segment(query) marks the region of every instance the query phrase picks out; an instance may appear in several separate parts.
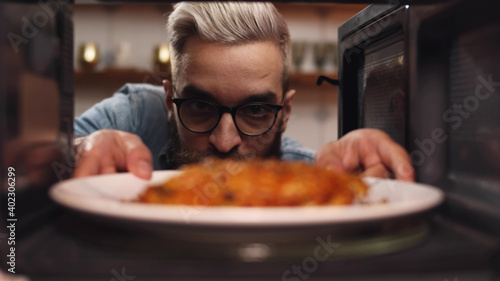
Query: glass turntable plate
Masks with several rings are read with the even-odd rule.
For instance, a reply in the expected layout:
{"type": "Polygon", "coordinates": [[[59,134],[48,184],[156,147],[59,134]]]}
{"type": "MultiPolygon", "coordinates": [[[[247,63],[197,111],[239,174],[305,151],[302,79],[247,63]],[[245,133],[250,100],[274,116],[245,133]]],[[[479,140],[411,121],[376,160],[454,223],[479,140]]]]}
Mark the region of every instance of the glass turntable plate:
{"type": "Polygon", "coordinates": [[[151,185],[158,184],[181,172],[178,171],[155,171],[151,180],[142,180],[128,173],[96,176],[78,179],[72,179],[58,183],[50,189],[50,195],[56,202],[70,209],[86,214],[101,216],[110,219],[114,218],[132,222],[153,223],[158,224],[221,227],[269,227],[319,225],[335,225],[348,223],[367,222],[393,218],[420,213],[430,209],[441,203],[443,199],[443,193],[437,188],[426,185],[387,179],[365,178],[365,182],[371,187],[366,200],[369,204],[357,204],[346,206],[271,207],[220,207],[165,205],[148,204],[133,202],[144,189],[151,185]]]}

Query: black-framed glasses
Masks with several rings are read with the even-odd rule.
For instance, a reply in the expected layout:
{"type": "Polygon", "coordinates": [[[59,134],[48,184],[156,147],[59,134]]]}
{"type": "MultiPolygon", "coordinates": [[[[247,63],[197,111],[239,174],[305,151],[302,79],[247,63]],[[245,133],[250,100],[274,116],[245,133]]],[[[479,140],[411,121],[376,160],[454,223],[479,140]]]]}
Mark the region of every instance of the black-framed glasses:
{"type": "Polygon", "coordinates": [[[272,128],[276,121],[278,113],[284,106],[273,104],[258,102],[244,104],[233,107],[227,106],[221,106],[215,103],[194,98],[174,98],[172,103],[176,104],[178,116],[182,125],[189,131],[197,133],[206,133],[212,131],[218,124],[222,116],[225,112],[229,112],[232,116],[235,125],[239,132],[249,136],[258,136],[266,133],[272,128]]]}

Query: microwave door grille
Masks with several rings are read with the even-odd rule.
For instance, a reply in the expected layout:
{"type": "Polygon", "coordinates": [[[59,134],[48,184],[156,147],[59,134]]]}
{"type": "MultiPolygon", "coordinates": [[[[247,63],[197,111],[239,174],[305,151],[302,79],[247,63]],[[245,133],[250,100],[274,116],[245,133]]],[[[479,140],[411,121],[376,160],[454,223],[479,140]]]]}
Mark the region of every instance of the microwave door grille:
{"type": "Polygon", "coordinates": [[[500,166],[500,73],[498,69],[500,60],[500,32],[497,28],[497,31],[481,30],[459,36],[452,44],[450,55],[450,94],[448,107],[443,116],[448,125],[448,129],[450,137],[450,171],[455,174],[473,174],[500,180],[499,172],[500,166]]]}
{"type": "Polygon", "coordinates": [[[406,100],[404,76],[404,42],[399,40],[388,45],[375,45],[367,49],[365,59],[358,69],[359,93],[358,97],[359,127],[380,129],[386,132],[397,142],[405,147],[406,133],[406,100]]]}
{"type": "MultiPolygon", "coordinates": [[[[458,35],[451,43],[449,72],[450,74],[448,107],[442,116],[447,125],[447,130],[449,138],[448,155],[449,170],[448,177],[451,182],[452,189],[450,198],[462,206],[478,206],[474,213],[469,211],[469,215],[475,214],[479,217],[471,219],[475,221],[480,221],[489,216],[500,219],[500,96],[500,71],[498,67],[500,60],[500,24],[498,24],[472,30],[458,35]]],[[[483,224],[492,226],[490,222],[483,224]]]]}

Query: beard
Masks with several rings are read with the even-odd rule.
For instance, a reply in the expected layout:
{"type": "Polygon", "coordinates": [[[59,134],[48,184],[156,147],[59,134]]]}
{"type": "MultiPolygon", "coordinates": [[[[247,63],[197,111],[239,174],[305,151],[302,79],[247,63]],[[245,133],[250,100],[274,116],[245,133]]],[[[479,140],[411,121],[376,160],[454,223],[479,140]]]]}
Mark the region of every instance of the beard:
{"type": "Polygon", "coordinates": [[[262,136],[250,137],[250,141],[249,141],[251,148],[249,152],[243,154],[238,151],[238,147],[235,147],[227,153],[220,153],[214,146],[210,146],[209,150],[203,151],[194,150],[185,148],[181,142],[177,123],[173,118],[169,120],[170,144],[168,151],[168,166],[173,169],[176,169],[183,165],[199,162],[207,158],[232,159],[246,160],[260,157],[265,158],[281,158],[281,138],[282,134],[283,120],[279,119],[278,129],[272,129],[262,136]],[[263,153],[259,154],[256,148],[260,147],[264,147],[263,153]],[[274,130],[275,132],[274,138],[270,135],[274,130]]]}

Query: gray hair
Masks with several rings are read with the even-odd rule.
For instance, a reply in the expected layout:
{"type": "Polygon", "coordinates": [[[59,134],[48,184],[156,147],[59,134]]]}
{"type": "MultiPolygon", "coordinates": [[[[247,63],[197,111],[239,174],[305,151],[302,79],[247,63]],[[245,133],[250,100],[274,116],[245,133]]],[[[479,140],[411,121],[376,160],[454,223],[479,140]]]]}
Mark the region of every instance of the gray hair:
{"type": "Polygon", "coordinates": [[[192,37],[197,37],[205,41],[233,45],[243,44],[258,41],[272,41],[280,48],[283,62],[283,73],[282,77],[283,91],[288,91],[290,63],[291,64],[290,54],[291,52],[289,31],[286,23],[281,15],[271,3],[255,2],[182,2],[174,5],[174,11],[170,14],[167,26],[167,30],[170,40],[170,48],[172,63],[172,78],[176,82],[185,64],[185,60],[182,56],[182,50],[186,41],[192,37]]]}

